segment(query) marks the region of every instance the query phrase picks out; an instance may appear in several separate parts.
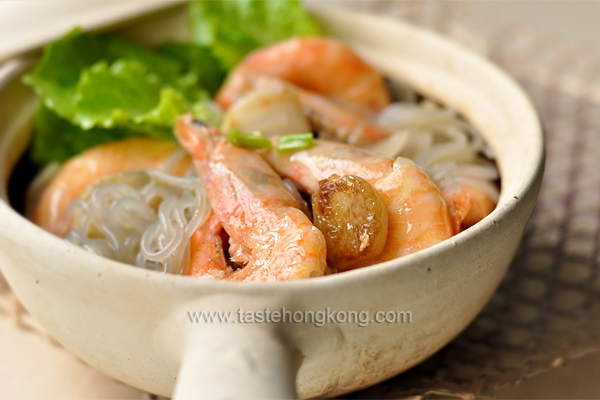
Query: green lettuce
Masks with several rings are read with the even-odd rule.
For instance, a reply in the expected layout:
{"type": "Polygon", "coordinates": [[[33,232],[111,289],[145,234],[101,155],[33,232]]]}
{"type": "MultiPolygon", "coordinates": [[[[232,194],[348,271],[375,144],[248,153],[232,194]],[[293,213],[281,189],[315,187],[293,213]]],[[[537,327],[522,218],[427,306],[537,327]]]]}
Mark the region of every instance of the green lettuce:
{"type": "Polygon", "coordinates": [[[72,116],[75,105],[77,86],[81,70],[92,65],[101,59],[105,53],[105,44],[96,37],[84,34],[81,30],[75,29],[63,38],[45,47],[43,58],[32,72],[24,76],[24,82],[32,87],[41,97],[46,106],[64,118],[72,116]]]}
{"type": "Polygon", "coordinates": [[[225,73],[219,62],[210,50],[197,45],[165,45],[157,52],[112,36],[93,36],[76,29],[63,38],[47,46],[41,61],[32,72],[24,76],[24,82],[32,87],[41,97],[43,104],[36,118],[32,158],[41,164],[51,161],[60,161],[97,144],[135,135],[159,138],[172,138],[171,131],[178,115],[191,112],[199,116],[205,115],[203,104],[211,95],[205,86],[214,92],[224,79],[225,73]],[[48,154],[43,156],[44,148],[48,154]]]}
{"type": "Polygon", "coordinates": [[[211,48],[228,70],[236,65],[248,52],[260,47],[295,36],[309,36],[320,35],[322,31],[297,0],[211,0],[198,0],[191,4],[190,17],[193,39],[198,44],[211,48]]]}
{"type": "Polygon", "coordinates": [[[222,64],[209,47],[195,44],[168,43],[156,49],[158,53],[172,58],[178,61],[183,68],[182,72],[187,72],[193,75],[196,79],[195,84],[208,90],[211,95],[215,94],[224,80],[227,72],[222,64]]]}
{"type": "MultiPolygon", "coordinates": [[[[59,116],[42,103],[34,118],[34,133],[30,155],[33,162],[39,165],[44,165],[53,161],[62,162],[77,154],[93,146],[124,138],[139,136],[138,132],[125,128],[110,129],[94,128],[86,131],[59,116]]],[[[154,134],[158,137],[167,138],[172,137],[170,130],[155,130],[154,134]]]]}
{"type": "Polygon", "coordinates": [[[109,67],[105,61],[101,61],[89,68],[83,70],[77,90],[76,110],[73,121],[85,130],[93,127],[112,128],[121,126],[136,129],[142,132],[147,131],[146,127],[150,126],[148,135],[152,136],[152,125],[167,127],[173,126],[177,117],[192,108],[192,104],[209,98],[208,94],[201,90],[194,93],[189,92],[190,98],[186,99],[184,93],[169,85],[158,75],[148,70],[145,65],[133,60],[117,60],[109,67]]]}

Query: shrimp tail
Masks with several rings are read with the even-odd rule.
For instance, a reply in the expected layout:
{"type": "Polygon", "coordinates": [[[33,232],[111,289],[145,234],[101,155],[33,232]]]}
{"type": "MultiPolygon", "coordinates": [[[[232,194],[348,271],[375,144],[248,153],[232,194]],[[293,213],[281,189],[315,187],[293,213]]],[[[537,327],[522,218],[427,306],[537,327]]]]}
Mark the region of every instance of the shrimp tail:
{"type": "Polygon", "coordinates": [[[454,234],[458,234],[461,230],[461,226],[463,221],[468,214],[471,208],[472,204],[471,199],[467,196],[462,195],[457,191],[455,192],[444,192],[443,195],[445,201],[448,207],[450,214],[451,222],[454,234]]]}
{"type": "Polygon", "coordinates": [[[494,210],[495,206],[495,202],[486,194],[475,188],[464,186],[457,190],[449,192],[444,192],[443,196],[450,212],[453,229],[456,234],[480,221],[494,210]]]}
{"type": "Polygon", "coordinates": [[[190,241],[190,251],[191,257],[189,275],[199,277],[206,277],[216,279],[225,279],[231,275],[233,271],[228,265],[224,253],[223,241],[221,235],[223,231],[222,224],[213,212],[208,220],[196,230],[190,241]]]}

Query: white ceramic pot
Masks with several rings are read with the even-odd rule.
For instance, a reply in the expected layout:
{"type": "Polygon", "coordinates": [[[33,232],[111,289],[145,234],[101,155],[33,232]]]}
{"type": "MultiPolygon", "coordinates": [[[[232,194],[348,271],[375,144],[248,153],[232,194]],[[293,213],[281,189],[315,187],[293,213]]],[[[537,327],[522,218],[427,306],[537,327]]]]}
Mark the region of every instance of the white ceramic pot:
{"type": "Polygon", "coordinates": [[[417,364],[444,346],[472,321],[495,291],[512,259],[537,197],[543,173],[544,153],[542,133],[535,109],[516,83],[490,63],[433,34],[401,22],[312,6],[312,11],[331,34],[353,45],[362,55],[389,76],[404,79],[421,92],[461,111],[483,134],[496,153],[502,179],[502,190],[497,209],[480,223],[450,239],[421,252],[375,266],[336,275],[294,282],[270,283],[217,282],[145,271],[95,256],[36,227],[9,207],[6,194],[7,178],[29,139],[35,97],[19,82],[19,75],[31,65],[23,60],[9,62],[0,71],[0,268],[23,304],[60,343],[94,367],[130,385],[164,396],[217,398],[232,397],[315,397],[339,395],[380,382],[417,364]],[[290,311],[368,311],[372,318],[377,311],[411,311],[412,323],[371,323],[363,327],[353,323],[327,323],[320,327],[312,323],[212,323],[192,324],[187,311],[231,311],[242,310],[279,310],[283,307],[290,311]]]}

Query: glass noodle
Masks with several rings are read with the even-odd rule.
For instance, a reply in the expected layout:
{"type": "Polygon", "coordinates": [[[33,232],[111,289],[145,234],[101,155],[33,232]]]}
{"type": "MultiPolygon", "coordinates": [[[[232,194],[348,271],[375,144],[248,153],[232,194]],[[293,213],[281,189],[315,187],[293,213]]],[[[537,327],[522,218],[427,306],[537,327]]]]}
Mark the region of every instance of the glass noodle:
{"type": "Polygon", "coordinates": [[[425,171],[443,192],[457,190],[463,185],[471,186],[486,193],[494,202],[498,202],[499,190],[495,182],[499,179],[499,173],[493,161],[494,155],[492,150],[484,141],[481,135],[476,129],[466,122],[452,109],[440,106],[428,100],[421,100],[408,86],[392,82],[392,92],[401,100],[388,106],[376,116],[376,122],[393,133],[388,138],[372,146],[371,149],[390,158],[401,156],[411,159],[425,171]]]}
{"type": "Polygon", "coordinates": [[[205,222],[211,211],[203,186],[198,177],[191,173],[184,177],[177,177],[161,171],[147,170],[112,175],[100,180],[88,190],[88,196],[74,201],[69,208],[73,218],[73,226],[65,239],[97,254],[111,259],[149,269],[172,273],[186,273],[190,262],[190,239],[199,226],[205,222]]]}

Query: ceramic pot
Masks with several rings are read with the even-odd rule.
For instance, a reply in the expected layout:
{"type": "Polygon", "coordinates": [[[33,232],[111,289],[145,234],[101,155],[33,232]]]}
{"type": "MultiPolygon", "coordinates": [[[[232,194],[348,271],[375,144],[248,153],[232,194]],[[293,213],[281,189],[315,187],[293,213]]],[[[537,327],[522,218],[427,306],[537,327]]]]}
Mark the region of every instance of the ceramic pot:
{"type": "MultiPolygon", "coordinates": [[[[97,369],[135,387],[164,396],[219,398],[229,397],[282,398],[296,395],[302,398],[339,395],[371,385],[403,372],[433,354],[463,330],[490,299],[510,264],[535,203],[543,174],[544,154],[543,137],[537,114],[528,98],[511,78],[487,61],[434,34],[402,22],[314,5],[310,9],[330,34],[352,45],[364,58],[392,78],[402,79],[424,94],[460,111],[481,133],[495,151],[502,180],[501,196],[496,210],[478,224],[444,242],[414,254],[370,267],[336,275],[300,281],[273,283],[245,283],[210,281],[152,272],[124,265],[92,254],[38,228],[9,207],[6,190],[8,177],[30,139],[31,120],[36,104],[35,96],[20,83],[20,76],[32,63],[23,59],[9,61],[0,70],[0,268],[24,306],[63,346],[97,369]],[[378,311],[408,311],[412,322],[368,323],[294,323],[191,323],[189,313],[204,311],[237,312],[241,310],[301,311],[368,312],[372,320],[378,311]]],[[[161,29],[154,32],[160,38],[165,27],[182,23],[176,19],[161,21],[161,29]]]]}

